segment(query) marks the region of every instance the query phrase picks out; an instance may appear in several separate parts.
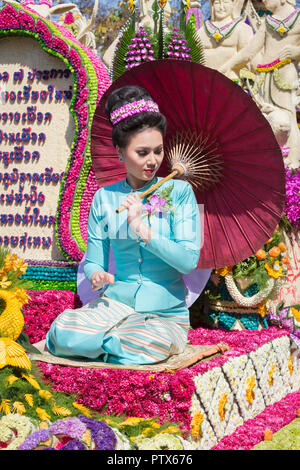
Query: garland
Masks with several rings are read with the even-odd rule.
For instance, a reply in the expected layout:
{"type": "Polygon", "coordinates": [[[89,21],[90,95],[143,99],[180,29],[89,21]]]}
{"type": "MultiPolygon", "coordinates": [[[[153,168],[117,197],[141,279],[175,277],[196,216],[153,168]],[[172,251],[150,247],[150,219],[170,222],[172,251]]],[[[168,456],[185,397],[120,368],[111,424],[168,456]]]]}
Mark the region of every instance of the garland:
{"type": "Polygon", "coordinates": [[[213,38],[218,42],[219,42],[227,38],[232,32],[235,28],[243,19],[242,17],[238,17],[229,23],[221,27],[216,26],[208,20],[204,21],[204,26],[208,36],[213,38]]]}
{"type": "Polygon", "coordinates": [[[71,32],[66,28],[53,23],[17,3],[12,3],[4,7],[0,13],[0,37],[23,35],[34,37],[46,52],[56,56],[66,64],[73,75],[74,83],[74,94],[71,102],[70,109],[75,121],[75,134],[60,192],[57,212],[56,225],[57,238],[59,247],[68,260],[80,261],[86,248],[86,238],[88,211],[94,194],[98,187],[91,164],[90,143],[90,129],[94,112],[101,96],[110,83],[105,67],[94,53],[75,39],[71,32]]]}
{"type": "Polygon", "coordinates": [[[292,29],[296,22],[300,13],[300,9],[295,9],[288,17],[282,20],[277,19],[271,15],[267,15],[266,18],[266,25],[273,31],[280,34],[280,36],[284,36],[292,29]]]}
{"type": "Polygon", "coordinates": [[[274,288],[275,284],[275,280],[272,278],[269,279],[267,287],[261,290],[256,294],[252,296],[247,298],[248,297],[243,296],[237,287],[233,277],[230,273],[225,276],[225,281],[227,289],[231,296],[237,304],[243,307],[256,307],[268,297],[271,293],[274,288]]]}

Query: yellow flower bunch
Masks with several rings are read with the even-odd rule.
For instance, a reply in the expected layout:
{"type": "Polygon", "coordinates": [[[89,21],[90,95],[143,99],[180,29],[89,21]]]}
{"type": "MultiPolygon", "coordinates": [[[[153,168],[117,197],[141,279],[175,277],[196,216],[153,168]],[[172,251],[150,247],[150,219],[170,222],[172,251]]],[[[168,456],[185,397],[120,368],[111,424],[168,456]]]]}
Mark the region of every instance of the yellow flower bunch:
{"type": "Polygon", "coordinates": [[[250,376],[247,380],[246,385],[246,399],[248,402],[248,403],[252,404],[255,394],[254,389],[256,385],[255,377],[254,376],[250,376]]]}
{"type": "Polygon", "coordinates": [[[219,268],[215,270],[216,274],[220,275],[220,276],[224,277],[228,274],[232,274],[232,271],[233,267],[231,266],[232,267],[228,266],[223,267],[225,268],[219,268]]]}
{"type": "Polygon", "coordinates": [[[204,419],[204,414],[199,411],[196,411],[193,417],[191,425],[191,436],[197,441],[199,438],[201,434],[201,424],[204,419]]]}
{"type": "Polygon", "coordinates": [[[226,393],[223,393],[220,399],[218,407],[218,413],[221,421],[223,421],[225,417],[226,409],[226,405],[228,402],[228,398],[226,393]]]}

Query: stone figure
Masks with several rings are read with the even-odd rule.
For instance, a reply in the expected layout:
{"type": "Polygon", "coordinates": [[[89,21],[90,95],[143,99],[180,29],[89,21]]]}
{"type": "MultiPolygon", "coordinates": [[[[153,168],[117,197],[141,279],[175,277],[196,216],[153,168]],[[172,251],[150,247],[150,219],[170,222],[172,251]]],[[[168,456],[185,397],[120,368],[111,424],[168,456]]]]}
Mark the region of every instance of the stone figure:
{"type": "Polygon", "coordinates": [[[265,7],[273,14],[267,16],[250,43],[220,67],[220,71],[225,74],[238,65],[243,65],[253,58],[261,50],[262,56],[260,63],[255,62],[257,75],[255,83],[255,88],[265,102],[287,112],[291,120],[291,130],[286,144],[290,148],[289,154],[285,162],[291,168],[300,168],[300,132],[297,123],[296,106],[299,101],[299,80],[297,66],[300,59],[300,9],[295,9],[290,0],[264,0],[265,7]]]}
{"type": "MultiPolygon", "coordinates": [[[[140,19],[139,26],[147,26],[153,29],[154,25],[153,17],[152,16],[152,7],[154,0],[140,0],[140,19]]],[[[164,8],[164,17],[165,21],[167,21],[171,14],[171,8],[168,0],[164,8]]]]}
{"type": "MultiPolygon", "coordinates": [[[[140,20],[137,26],[145,26],[149,27],[153,30],[154,26],[152,7],[154,0],[140,0],[140,20]]],[[[115,48],[118,41],[117,37],[111,44],[105,52],[102,59],[107,68],[109,68],[113,59],[114,55],[115,48]]],[[[171,10],[169,2],[167,2],[164,8],[164,19],[166,22],[171,14],[171,10]]],[[[134,5],[137,5],[137,0],[134,0],[134,5]]]]}
{"type": "MultiPolygon", "coordinates": [[[[206,20],[203,27],[198,30],[195,37],[200,40],[204,49],[205,59],[205,65],[211,68],[219,70],[228,60],[247,45],[252,40],[253,34],[252,28],[244,22],[244,18],[240,15],[241,9],[241,4],[240,0],[211,0],[211,20],[206,20]]],[[[237,66],[231,67],[226,69],[225,75],[229,78],[239,80],[239,63],[237,66]]]]}

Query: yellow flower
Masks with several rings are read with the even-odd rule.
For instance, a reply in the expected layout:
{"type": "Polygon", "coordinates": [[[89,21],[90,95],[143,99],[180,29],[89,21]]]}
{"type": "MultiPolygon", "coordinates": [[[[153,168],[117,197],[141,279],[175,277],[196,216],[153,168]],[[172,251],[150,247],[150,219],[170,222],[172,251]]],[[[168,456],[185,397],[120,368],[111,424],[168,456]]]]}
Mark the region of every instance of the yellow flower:
{"type": "Polygon", "coordinates": [[[259,304],[258,305],[258,312],[261,317],[264,317],[268,312],[266,305],[266,303],[267,302],[263,301],[259,304]]]}
{"type": "Polygon", "coordinates": [[[26,409],[23,403],[18,401],[17,401],[13,403],[13,407],[12,411],[17,413],[21,415],[25,413],[26,411],[26,409]]]}
{"type": "Polygon", "coordinates": [[[145,419],[143,418],[132,417],[127,419],[119,425],[123,426],[127,426],[125,425],[133,426],[140,423],[145,421],[145,419]]]}
{"type": "Polygon", "coordinates": [[[33,399],[33,395],[31,394],[25,394],[24,397],[25,401],[29,404],[28,405],[32,407],[34,402],[33,399]]]}
{"type": "Polygon", "coordinates": [[[134,0],[129,0],[129,8],[130,12],[133,12],[135,5],[134,4],[134,0]]]}
{"type": "Polygon", "coordinates": [[[223,268],[219,268],[215,270],[216,274],[218,274],[223,277],[224,277],[228,274],[231,274],[232,272],[233,267],[231,267],[227,266],[223,268]]]}
{"type": "Polygon", "coordinates": [[[254,376],[250,376],[247,380],[246,385],[246,399],[251,405],[253,401],[253,400],[255,396],[254,389],[256,385],[256,382],[254,376]]]}
{"type": "Polygon", "coordinates": [[[201,424],[204,419],[204,414],[199,411],[196,411],[193,417],[191,425],[191,434],[193,438],[193,439],[198,440],[200,436],[201,432],[201,424]]]}
{"type": "Polygon", "coordinates": [[[284,34],[286,31],[286,30],[282,25],[278,30],[278,31],[280,34],[284,34]]]}
{"type": "Polygon", "coordinates": [[[223,393],[220,399],[218,407],[218,411],[220,418],[221,421],[223,421],[225,417],[226,409],[226,405],[228,402],[228,398],[226,393],[223,393]]]}
{"type": "MultiPolygon", "coordinates": [[[[88,417],[91,417],[91,413],[89,409],[83,405],[81,404],[79,404],[75,402],[72,403],[72,404],[74,408],[78,409],[83,414],[88,417]]],[[[108,422],[107,424],[109,424],[108,422]]]]}
{"type": "Polygon", "coordinates": [[[269,377],[268,383],[270,388],[273,385],[274,381],[273,375],[275,370],[275,366],[273,364],[270,368],[268,375],[269,377]]]}
{"type": "Polygon", "coordinates": [[[300,314],[299,310],[295,309],[297,308],[291,307],[291,310],[290,308],[291,313],[298,322],[300,323],[300,314]]]}
{"type": "Polygon", "coordinates": [[[152,437],[156,434],[155,433],[152,428],[148,427],[147,429],[146,427],[142,433],[142,435],[144,435],[146,437],[152,437]]]}
{"type": "Polygon", "coordinates": [[[45,410],[41,408],[36,408],[36,412],[38,416],[41,421],[45,421],[50,420],[50,416],[47,414],[46,410],[45,410]]]}
{"type": "Polygon", "coordinates": [[[8,280],[7,276],[4,276],[0,281],[0,287],[1,289],[5,289],[11,285],[12,283],[12,282],[8,280]]]}
{"type": "Polygon", "coordinates": [[[288,364],[288,368],[290,375],[292,375],[294,368],[293,366],[292,355],[289,356],[288,364]]]}
{"type": "Polygon", "coordinates": [[[169,426],[160,432],[160,434],[165,433],[174,434],[178,434],[179,432],[179,430],[177,426],[171,425],[169,426]]]}
{"type": "Polygon", "coordinates": [[[216,32],[213,37],[218,41],[218,39],[219,41],[221,37],[220,33],[216,32]]]}
{"type": "Polygon", "coordinates": [[[279,264],[279,261],[275,261],[273,265],[273,267],[269,266],[266,262],[265,267],[265,268],[267,271],[269,276],[274,278],[277,279],[280,277],[283,277],[282,268],[279,264]]]}
{"type": "Polygon", "coordinates": [[[28,303],[28,301],[30,298],[26,293],[26,291],[22,288],[16,288],[13,295],[17,300],[19,302],[21,306],[28,303]]]}
{"type": "Polygon", "coordinates": [[[13,384],[15,381],[19,380],[19,378],[13,375],[9,375],[5,380],[5,384],[6,386],[9,385],[13,384]]]}
{"type": "Polygon", "coordinates": [[[38,392],[40,397],[45,400],[51,400],[49,399],[53,397],[52,393],[47,390],[41,390],[43,389],[39,390],[39,392],[38,392]]]}
{"type": "Polygon", "coordinates": [[[34,377],[33,375],[29,374],[21,373],[22,377],[26,379],[33,387],[39,390],[42,388],[40,386],[34,377]]]}
{"type": "Polygon", "coordinates": [[[82,440],[87,446],[89,449],[91,446],[92,440],[91,436],[91,432],[88,428],[82,436],[82,440]]]}
{"type": "Polygon", "coordinates": [[[1,412],[7,415],[8,414],[9,414],[11,410],[10,409],[10,400],[8,399],[2,399],[0,406],[0,412],[1,412]]]}
{"type": "Polygon", "coordinates": [[[68,416],[72,414],[72,412],[68,409],[65,407],[55,405],[52,409],[52,411],[55,415],[60,416],[68,416]]]}

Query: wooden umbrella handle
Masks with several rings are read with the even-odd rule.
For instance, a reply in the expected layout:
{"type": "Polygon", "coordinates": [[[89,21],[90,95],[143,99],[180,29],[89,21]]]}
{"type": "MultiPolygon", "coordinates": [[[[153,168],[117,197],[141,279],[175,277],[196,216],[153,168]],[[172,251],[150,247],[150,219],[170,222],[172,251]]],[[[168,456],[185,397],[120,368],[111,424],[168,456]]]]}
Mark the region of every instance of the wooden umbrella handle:
{"type": "MultiPolygon", "coordinates": [[[[177,165],[169,175],[165,177],[149,188],[143,192],[141,193],[139,193],[139,195],[141,199],[152,192],[158,187],[162,185],[163,183],[176,176],[180,174],[182,174],[182,169],[178,168],[177,169],[177,165]]],[[[126,209],[127,208],[122,205],[117,209],[116,208],[116,213],[119,213],[126,209]]]]}

